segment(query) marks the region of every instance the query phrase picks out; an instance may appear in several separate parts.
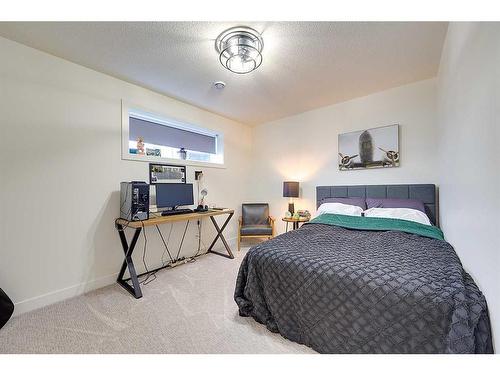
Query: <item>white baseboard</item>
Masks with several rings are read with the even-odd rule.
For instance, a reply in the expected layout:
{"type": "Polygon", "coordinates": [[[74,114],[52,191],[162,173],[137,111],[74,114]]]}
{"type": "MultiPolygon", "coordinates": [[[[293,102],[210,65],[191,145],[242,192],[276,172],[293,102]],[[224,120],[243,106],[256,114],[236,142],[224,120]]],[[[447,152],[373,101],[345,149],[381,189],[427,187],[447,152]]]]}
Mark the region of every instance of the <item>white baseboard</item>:
{"type": "Polygon", "coordinates": [[[83,294],[92,290],[98,289],[113,284],[117,280],[118,272],[114,274],[105,276],[65,288],[34,297],[15,303],[14,316],[16,316],[24,313],[30,311],[83,294]]]}
{"type": "MultiPolygon", "coordinates": [[[[71,298],[81,295],[90,291],[114,284],[118,275],[118,271],[116,273],[81,283],[27,299],[14,303],[15,307],[13,316],[17,316],[24,313],[31,311],[71,298]]],[[[237,241],[236,237],[227,240],[228,244],[234,249],[237,241]]],[[[215,246],[214,250],[220,251],[225,249],[221,245],[215,246]]],[[[159,266],[160,265],[154,266],[153,264],[152,268],[159,266]]]]}

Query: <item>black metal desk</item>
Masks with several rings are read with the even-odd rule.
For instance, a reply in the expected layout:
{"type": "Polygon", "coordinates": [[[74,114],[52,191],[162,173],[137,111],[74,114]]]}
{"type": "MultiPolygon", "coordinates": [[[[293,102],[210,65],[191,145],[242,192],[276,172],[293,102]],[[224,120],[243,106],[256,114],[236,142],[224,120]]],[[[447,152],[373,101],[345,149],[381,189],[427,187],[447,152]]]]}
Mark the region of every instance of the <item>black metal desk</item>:
{"type": "Polygon", "coordinates": [[[234,210],[225,209],[223,210],[210,210],[206,212],[198,212],[168,216],[161,216],[150,218],[149,220],[129,222],[126,220],[118,219],[114,222],[120,238],[125,257],[116,282],[136,298],[142,298],[142,293],[138,277],[143,275],[157,271],[161,269],[169,267],[169,265],[162,266],[139,275],[137,275],[134,264],[132,259],[132,255],[141,231],[146,227],[151,226],[157,226],[161,224],[183,221],[187,221],[185,233],[190,220],[199,220],[209,216],[217,232],[217,233],[206,253],[212,253],[232,259],[234,258],[231,250],[223,234],[223,231],[234,214],[234,210]],[[220,237],[227,252],[227,254],[222,253],[212,250],[215,244],[220,237]],[[135,230],[129,245],[125,233],[125,228],[131,228],[135,230]],[[219,226],[214,217],[221,215],[228,215],[222,226],[219,226]],[[124,275],[127,268],[131,277],[124,279],[124,275]]]}

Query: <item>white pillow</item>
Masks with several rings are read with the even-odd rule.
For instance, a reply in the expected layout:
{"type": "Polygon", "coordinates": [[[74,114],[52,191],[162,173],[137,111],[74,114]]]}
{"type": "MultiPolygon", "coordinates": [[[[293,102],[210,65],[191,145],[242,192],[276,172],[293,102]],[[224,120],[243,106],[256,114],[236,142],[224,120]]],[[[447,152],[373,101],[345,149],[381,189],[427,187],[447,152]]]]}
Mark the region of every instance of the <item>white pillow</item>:
{"type": "Polygon", "coordinates": [[[320,205],[317,211],[318,216],[322,214],[338,214],[354,216],[361,216],[363,209],[358,206],[339,203],[324,203],[320,205]]]}
{"type": "Polygon", "coordinates": [[[426,214],[418,210],[407,208],[371,208],[364,211],[364,216],[368,217],[392,218],[397,219],[408,220],[427,225],[432,225],[429,219],[426,214]]]}

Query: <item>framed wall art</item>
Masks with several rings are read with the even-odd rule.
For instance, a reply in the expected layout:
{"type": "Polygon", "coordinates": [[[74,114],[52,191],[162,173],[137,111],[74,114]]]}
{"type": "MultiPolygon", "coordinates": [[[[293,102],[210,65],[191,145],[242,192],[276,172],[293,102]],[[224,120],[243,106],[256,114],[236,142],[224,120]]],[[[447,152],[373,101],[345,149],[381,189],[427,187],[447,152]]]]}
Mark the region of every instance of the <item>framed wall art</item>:
{"type": "Polygon", "coordinates": [[[338,135],[338,151],[339,161],[338,165],[340,170],[351,170],[373,168],[383,168],[398,167],[400,162],[399,143],[399,125],[393,125],[340,134],[338,135]]]}
{"type": "Polygon", "coordinates": [[[171,183],[186,183],[186,166],[173,165],[153,163],[150,163],[149,166],[150,184],[171,183]]]}

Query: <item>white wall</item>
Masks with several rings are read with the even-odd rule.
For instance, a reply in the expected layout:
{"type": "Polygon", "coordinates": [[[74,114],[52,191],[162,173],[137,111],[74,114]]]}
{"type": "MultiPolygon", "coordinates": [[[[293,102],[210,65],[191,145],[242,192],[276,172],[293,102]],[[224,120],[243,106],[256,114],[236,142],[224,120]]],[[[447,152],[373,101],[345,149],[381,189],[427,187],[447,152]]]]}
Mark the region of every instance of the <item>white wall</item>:
{"type": "Polygon", "coordinates": [[[319,185],[412,183],[436,183],[438,174],[436,168],[435,79],[430,79],[311,111],[258,126],[254,130],[253,157],[253,178],[255,183],[250,194],[253,200],[269,202],[272,214],[278,219],[278,232],[284,231],[284,224],[280,220],[287,208],[287,199],[282,197],[282,182],[286,180],[295,180],[300,182],[302,193],[300,198],[296,200],[295,208],[315,211],[315,187],[319,185]],[[337,139],[339,133],[392,124],[400,123],[400,140],[401,166],[396,168],[348,171],[338,171],[337,139]]]}
{"type": "MultiPolygon", "coordinates": [[[[100,286],[113,283],[122,261],[122,250],[113,223],[119,212],[119,182],[148,179],[148,163],[121,160],[121,99],[193,124],[224,132],[226,169],[202,168],[209,193],[206,202],[237,209],[243,200],[250,157],[251,128],[200,109],[13,42],[0,37],[0,161],[1,165],[0,286],[13,298],[18,313],[100,286]]],[[[147,262],[151,265],[159,263],[163,247],[150,227],[147,262]]],[[[193,254],[196,249],[194,224],[187,236],[184,255],[193,254]]],[[[174,248],[179,242],[183,223],[174,226],[171,244],[174,248]]],[[[203,240],[207,246],[213,235],[212,224],[208,220],[203,223],[207,230],[203,240]]],[[[235,217],[226,232],[226,239],[236,238],[237,222],[235,217]]],[[[142,237],[136,248],[136,264],[141,265],[142,237]]],[[[188,168],[189,180],[194,180],[194,168],[188,168]]]]}
{"type": "Polygon", "coordinates": [[[497,349],[500,336],[500,220],[500,159],[499,155],[500,123],[500,25],[496,23],[450,23],[444,47],[438,78],[438,122],[440,173],[439,177],[440,193],[441,225],[448,241],[454,246],[462,261],[466,270],[471,274],[487,298],[497,349]]]}

